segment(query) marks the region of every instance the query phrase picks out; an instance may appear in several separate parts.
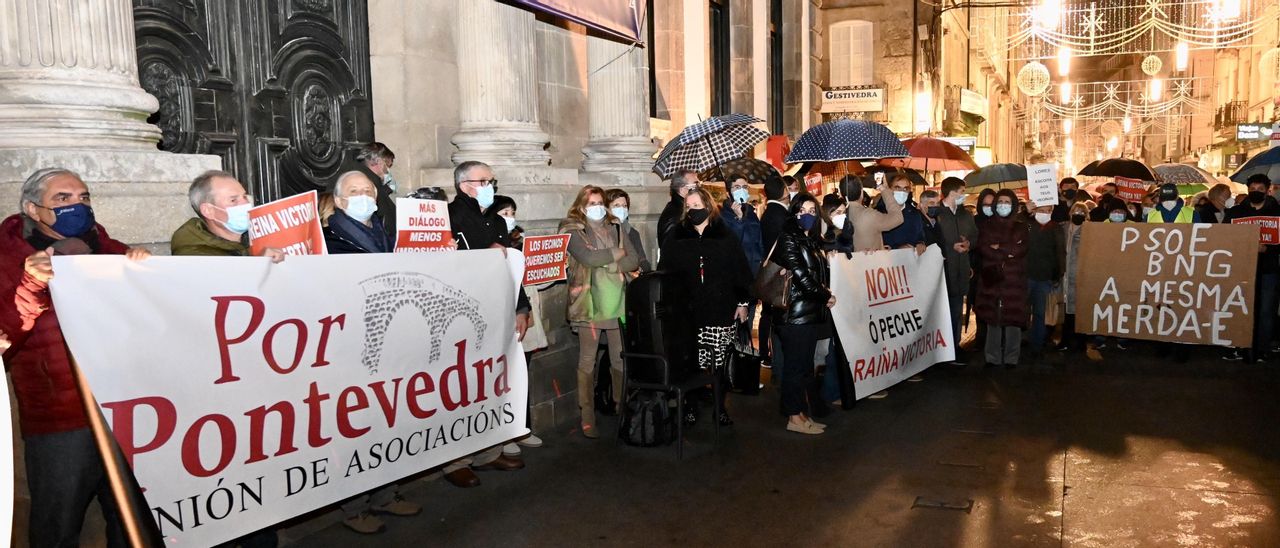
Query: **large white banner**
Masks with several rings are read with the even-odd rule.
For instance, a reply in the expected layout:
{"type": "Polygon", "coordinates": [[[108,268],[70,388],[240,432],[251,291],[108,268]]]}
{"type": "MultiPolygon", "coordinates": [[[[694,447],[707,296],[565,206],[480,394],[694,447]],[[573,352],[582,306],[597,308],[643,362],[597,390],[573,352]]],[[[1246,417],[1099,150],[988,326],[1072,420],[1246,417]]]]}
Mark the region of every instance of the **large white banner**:
{"type": "Polygon", "coordinates": [[[104,256],[55,257],[52,292],[63,332],[145,494],[151,515],[171,545],[208,547],[526,434],[527,382],[524,356],[514,336],[515,278],[507,263],[524,264],[518,253],[485,250],[431,254],[386,254],[291,257],[277,265],[264,258],[155,257],[139,262],[104,256]]]}
{"type": "Polygon", "coordinates": [[[953,335],[951,331],[949,306],[943,274],[943,257],[937,246],[929,246],[924,254],[918,256],[914,249],[856,253],[850,258],[837,254],[831,260],[831,287],[837,301],[832,310],[835,326],[852,372],[856,398],[860,399],[889,387],[923,371],[936,363],[955,359],[953,335]]]}

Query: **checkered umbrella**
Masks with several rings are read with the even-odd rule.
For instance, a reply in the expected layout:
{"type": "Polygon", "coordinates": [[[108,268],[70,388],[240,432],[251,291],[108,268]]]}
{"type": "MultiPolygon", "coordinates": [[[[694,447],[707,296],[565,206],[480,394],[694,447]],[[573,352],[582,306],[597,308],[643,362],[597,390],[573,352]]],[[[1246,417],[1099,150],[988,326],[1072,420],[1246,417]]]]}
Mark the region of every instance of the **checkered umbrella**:
{"type": "Polygon", "coordinates": [[[699,174],[699,179],[703,181],[721,181],[730,182],[739,178],[744,178],[751,184],[763,184],[765,180],[771,173],[776,174],[777,170],[769,162],[747,157],[726,161],[715,167],[705,170],[699,174]]]}
{"type": "Polygon", "coordinates": [[[653,171],[665,179],[680,170],[687,169],[701,172],[729,159],[738,158],[769,136],[768,132],[754,125],[764,121],[752,116],[737,113],[711,118],[689,126],[667,144],[658,156],[653,171]]]}
{"type": "Polygon", "coordinates": [[[814,126],[800,136],[784,162],[790,163],[818,161],[825,162],[848,160],[877,160],[883,158],[899,158],[908,156],[908,151],[892,130],[880,124],[868,121],[842,119],[814,126]]]}

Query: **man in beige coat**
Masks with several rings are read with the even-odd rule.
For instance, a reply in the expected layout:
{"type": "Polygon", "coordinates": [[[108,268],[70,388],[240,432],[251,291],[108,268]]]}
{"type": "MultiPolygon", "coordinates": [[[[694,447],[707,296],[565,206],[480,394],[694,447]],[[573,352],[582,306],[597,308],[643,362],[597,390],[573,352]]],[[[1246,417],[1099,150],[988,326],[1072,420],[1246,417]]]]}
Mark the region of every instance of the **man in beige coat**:
{"type": "MultiPolygon", "coordinates": [[[[847,213],[849,221],[853,226],[853,250],[858,251],[876,251],[884,249],[882,233],[898,226],[903,222],[902,205],[891,199],[885,200],[887,212],[881,212],[862,204],[863,189],[856,177],[847,177],[842,183],[844,193],[849,204],[847,213]]],[[[883,181],[876,189],[883,196],[889,189],[883,181]]]]}

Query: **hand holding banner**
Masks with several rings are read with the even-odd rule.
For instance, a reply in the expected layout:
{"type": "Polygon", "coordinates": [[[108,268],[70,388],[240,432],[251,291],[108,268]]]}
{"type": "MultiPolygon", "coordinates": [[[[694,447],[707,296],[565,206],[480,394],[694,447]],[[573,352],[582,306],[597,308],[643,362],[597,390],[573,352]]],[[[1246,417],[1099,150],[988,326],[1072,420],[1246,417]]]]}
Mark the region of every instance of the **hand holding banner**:
{"type": "Polygon", "coordinates": [[[1036,207],[1048,205],[1057,205],[1059,201],[1059,194],[1057,190],[1057,164],[1049,164],[1027,165],[1029,196],[1030,200],[1036,207]]]}
{"type": "Polygon", "coordinates": [[[452,234],[447,202],[440,200],[424,200],[409,198],[396,198],[397,236],[395,248],[396,253],[454,250],[452,234]]]}
{"type": "Polygon", "coordinates": [[[822,173],[815,172],[807,175],[804,180],[806,192],[816,197],[821,197],[823,177],[822,173]]]}
{"type": "Polygon", "coordinates": [[[316,191],[309,191],[255,207],[250,210],[250,224],[249,233],[251,255],[260,256],[267,248],[277,248],[290,255],[322,255],[327,253],[323,232],[318,213],[316,191]]]}
{"type": "Polygon", "coordinates": [[[1270,216],[1257,216],[1232,219],[1231,224],[1245,224],[1259,226],[1259,243],[1267,245],[1275,245],[1280,244],[1280,217],[1270,216]]]}

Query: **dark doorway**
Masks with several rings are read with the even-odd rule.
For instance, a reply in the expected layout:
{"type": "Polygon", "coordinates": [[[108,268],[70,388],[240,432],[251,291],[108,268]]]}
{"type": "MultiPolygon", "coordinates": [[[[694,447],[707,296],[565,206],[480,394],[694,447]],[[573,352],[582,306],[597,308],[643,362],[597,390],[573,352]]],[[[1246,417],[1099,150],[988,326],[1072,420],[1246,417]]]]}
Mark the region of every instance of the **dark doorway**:
{"type": "Polygon", "coordinates": [[[373,139],[368,42],[367,0],[133,0],[140,85],[159,99],[161,109],[149,119],[163,130],[161,149],[181,153],[215,154],[221,157],[224,169],[237,175],[259,203],[326,186],[344,169],[353,166],[358,146],[373,139]]]}

